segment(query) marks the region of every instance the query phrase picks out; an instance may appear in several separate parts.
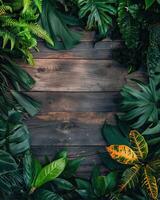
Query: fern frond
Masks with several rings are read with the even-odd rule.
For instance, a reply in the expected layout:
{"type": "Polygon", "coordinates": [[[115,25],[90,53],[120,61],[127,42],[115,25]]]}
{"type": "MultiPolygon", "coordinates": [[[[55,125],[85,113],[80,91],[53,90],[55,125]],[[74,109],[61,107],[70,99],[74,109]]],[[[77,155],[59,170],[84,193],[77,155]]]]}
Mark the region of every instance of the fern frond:
{"type": "Polygon", "coordinates": [[[9,10],[10,14],[12,11],[12,7],[5,5],[1,5],[0,8],[0,16],[5,15],[9,10]]]}
{"type": "Polygon", "coordinates": [[[3,43],[2,48],[5,48],[9,41],[10,41],[10,48],[12,51],[15,45],[16,38],[15,37],[11,32],[5,31],[0,30],[0,37],[4,38],[3,39],[3,43]]]}
{"type": "Polygon", "coordinates": [[[31,23],[29,24],[28,25],[28,26],[31,32],[35,35],[42,39],[43,39],[47,42],[52,45],[54,45],[52,40],[46,31],[38,24],[31,23]]]}
{"type": "Polygon", "coordinates": [[[23,0],[23,8],[22,13],[24,13],[30,8],[32,1],[30,0],[23,0]]]}

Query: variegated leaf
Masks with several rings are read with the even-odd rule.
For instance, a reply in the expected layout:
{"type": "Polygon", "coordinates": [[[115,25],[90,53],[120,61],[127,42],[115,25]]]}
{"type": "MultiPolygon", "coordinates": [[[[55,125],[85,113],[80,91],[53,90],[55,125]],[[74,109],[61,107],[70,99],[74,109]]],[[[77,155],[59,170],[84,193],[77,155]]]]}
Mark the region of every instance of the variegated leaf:
{"type": "Polygon", "coordinates": [[[148,194],[151,198],[151,199],[156,200],[158,200],[158,187],[156,177],[151,174],[151,169],[150,171],[149,166],[145,166],[147,167],[144,167],[144,175],[143,182],[143,186],[148,194]]]}
{"type": "Polygon", "coordinates": [[[158,159],[152,160],[149,164],[149,166],[152,172],[155,173],[160,173],[160,158],[158,159]]]}
{"type": "Polygon", "coordinates": [[[132,148],[140,160],[144,160],[147,157],[148,153],[148,146],[147,142],[146,142],[144,137],[137,131],[136,130],[132,130],[129,135],[130,143],[131,141],[132,148]]]}
{"type": "Polygon", "coordinates": [[[135,188],[136,185],[139,181],[139,175],[141,167],[140,165],[136,165],[132,166],[132,167],[125,170],[122,176],[121,183],[120,181],[120,186],[119,190],[122,191],[128,189],[126,188],[130,189],[135,188]]]}
{"type": "Polygon", "coordinates": [[[112,145],[108,147],[106,147],[107,152],[110,154],[111,158],[115,160],[120,163],[124,164],[128,164],[131,165],[139,162],[138,159],[138,158],[134,151],[129,147],[125,145],[112,145]]]}

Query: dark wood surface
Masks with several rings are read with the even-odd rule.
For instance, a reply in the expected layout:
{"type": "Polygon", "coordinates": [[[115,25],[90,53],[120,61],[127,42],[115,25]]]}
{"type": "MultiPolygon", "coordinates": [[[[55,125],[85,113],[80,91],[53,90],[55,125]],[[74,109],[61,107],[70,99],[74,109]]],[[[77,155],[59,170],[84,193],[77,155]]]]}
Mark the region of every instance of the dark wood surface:
{"type": "Polygon", "coordinates": [[[30,74],[34,77],[37,82],[35,86],[29,94],[42,103],[42,108],[39,114],[34,118],[28,120],[27,123],[31,132],[31,141],[34,154],[44,161],[44,156],[46,155],[52,158],[57,151],[67,147],[70,158],[73,158],[84,156],[86,159],[83,163],[79,171],[80,175],[88,176],[94,164],[100,164],[100,160],[97,152],[105,152],[105,143],[101,135],[101,128],[106,119],[109,123],[114,121],[114,115],[118,110],[117,104],[119,103],[120,97],[119,91],[124,84],[133,84],[130,80],[132,78],[144,79],[144,73],[138,72],[128,75],[127,69],[117,63],[112,57],[112,49],[116,48],[120,45],[120,41],[113,41],[109,39],[99,42],[94,47],[93,42],[93,33],[85,33],[80,44],[75,47],[74,49],[66,51],[54,51],[46,48],[42,42],[39,43],[40,52],[34,53],[35,63],[36,63],[34,67],[24,66],[30,74]]]}

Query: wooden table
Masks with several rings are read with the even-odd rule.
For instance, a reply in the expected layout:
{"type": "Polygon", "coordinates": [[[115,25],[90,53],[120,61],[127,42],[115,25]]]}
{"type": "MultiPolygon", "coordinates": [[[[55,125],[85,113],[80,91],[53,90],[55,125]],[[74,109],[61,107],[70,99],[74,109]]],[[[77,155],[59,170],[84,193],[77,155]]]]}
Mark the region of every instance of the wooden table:
{"type": "Polygon", "coordinates": [[[54,51],[46,48],[42,42],[39,43],[40,52],[34,54],[35,61],[36,65],[33,67],[26,66],[27,71],[34,77],[37,82],[35,86],[29,94],[33,97],[42,102],[42,108],[40,113],[34,118],[27,121],[31,134],[33,153],[42,160],[44,160],[44,156],[46,155],[52,158],[57,151],[67,147],[70,157],[75,158],[81,156],[87,156],[79,171],[80,175],[88,176],[94,164],[99,164],[100,162],[99,156],[95,153],[98,151],[104,151],[105,143],[101,135],[101,129],[105,120],[112,121],[114,113],[117,112],[117,103],[120,97],[119,91],[124,84],[129,82],[128,78],[140,78],[144,75],[139,72],[128,75],[127,73],[127,69],[120,65],[112,59],[112,49],[118,47],[121,43],[118,41],[113,41],[109,39],[99,42],[93,47],[93,33],[84,33],[81,43],[71,50],[65,51],[54,51]]]}

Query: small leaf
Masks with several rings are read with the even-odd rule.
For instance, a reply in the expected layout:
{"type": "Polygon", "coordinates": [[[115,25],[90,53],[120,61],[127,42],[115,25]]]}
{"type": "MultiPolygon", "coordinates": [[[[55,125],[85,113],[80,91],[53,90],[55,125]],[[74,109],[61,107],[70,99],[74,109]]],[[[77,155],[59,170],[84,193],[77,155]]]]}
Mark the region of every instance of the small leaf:
{"type": "Polygon", "coordinates": [[[37,177],[35,181],[35,183],[33,187],[37,188],[50,181],[54,180],[56,178],[63,172],[66,165],[66,160],[63,158],[56,160],[51,163],[43,168],[42,169],[37,177]]]}
{"type": "Polygon", "coordinates": [[[146,142],[144,137],[137,131],[136,130],[132,130],[129,135],[130,143],[131,141],[131,146],[134,151],[138,157],[139,159],[143,160],[147,157],[148,153],[148,146],[147,142],[146,142]]]}
{"type": "Polygon", "coordinates": [[[111,157],[113,159],[120,163],[124,164],[128,164],[130,165],[134,164],[138,162],[138,158],[134,151],[129,147],[125,145],[112,145],[108,147],[106,147],[106,149],[111,157]]]}

